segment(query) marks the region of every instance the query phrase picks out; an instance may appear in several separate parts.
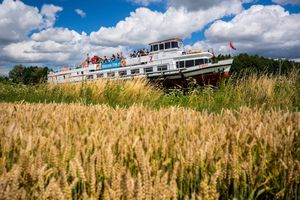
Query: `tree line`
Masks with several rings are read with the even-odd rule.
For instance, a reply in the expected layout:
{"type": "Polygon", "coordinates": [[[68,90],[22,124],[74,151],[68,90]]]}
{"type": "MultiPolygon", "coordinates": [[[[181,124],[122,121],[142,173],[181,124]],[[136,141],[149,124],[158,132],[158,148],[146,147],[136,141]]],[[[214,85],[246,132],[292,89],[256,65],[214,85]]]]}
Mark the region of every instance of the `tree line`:
{"type": "MultiPolygon", "coordinates": [[[[243,75],[246,73],[255,73],[259,75],[262,74],[275,74],[273,75],[279,74],[283,75],[288,73],[294,69],[300,70],[300,63],[295,62],[290,60],[276,60],[256,55],[240,54],[234,57],[234,61],[231,69],[231,73],[233,73],[238,76],[243,75]]],[[[43,83],[47,81],[47,75],[50,69],[46,67],[42,67],[34,66],[26,67],[20,64],[19,65],[15,65],[13,69],[9,72],[9,78],[0,77],[0,82],[4,83],[13,82],[13,83],[29,85],[43,83]]],[[[233,58],[229,55],[219,55],[214,59],[214,63],[215,62],[226,59],[233,58]]]]}
{"type": "MultiPolygon", "coordinates": [[[[296,69],[300,70],[300,63],[294,61],[288,60],[283,60],[267,58],[257,55],[249,55],[245,53],[241,54],[238,54],[240,55],[234,57],[234,61],[231,68],[230,72],[239,76],[242,75],[249,73],[255,73],[259,75],[263,74],[267,74],[278,75],[278,74],[283,75],[287,74],[293,70],[296,69]]],[[[216,61],[218,61],[231,58],[231,56],[229,55],[218,55],[218,57],[216,57],[216,61]]]]}
{"type": "Polygon", "coordinates": [[[49,68],[45,67],[41,67],[35,66],[26,67],[20,64],[21,65],[15,65],[13,69],[9,72],[9,78],[13,83],[29,85],[44,83],[47,81],[47,75],[49,71],[49,68]]]}

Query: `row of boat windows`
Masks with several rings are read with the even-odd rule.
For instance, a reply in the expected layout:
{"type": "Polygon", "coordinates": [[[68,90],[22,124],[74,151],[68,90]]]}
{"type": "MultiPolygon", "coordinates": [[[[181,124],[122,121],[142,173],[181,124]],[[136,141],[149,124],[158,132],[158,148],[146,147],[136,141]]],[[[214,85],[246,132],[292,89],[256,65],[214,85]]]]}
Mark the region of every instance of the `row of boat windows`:
{"type": "Polygon", "coordinates": [[[195,59],[197,60],[192,60],[180,61],[176,62],[176,67],[179,68],[187,68],[196,66],[208,63],[211,61],[208,59],[195,59]]]}
{"type": "MultiPolygon", "coordinates": [[[[129,71],[125,70],[116,72],[107,72],[107,77],[115,77],[117,76],[117,72],[119,77],[124,77],[128,75],[135,75],[142,74],[143,72],[140,71],[140,69],[133,69],[129,71]],[[129,72],[131,73],[128,73],[129,72]]],[[[167,65],[162,65],[164,66],[158,66],[157,69],[158,72],[167,71],[168,69],[167,65]]],[[[144,73],[145,74],[150,73],[154,71],[153,67],[147,67],[149,68],[144,68],[144,73]]],[[[104,74],[102,73],[100,74],[96,74],[97,78],[103,78],[104,76],[104,74]]],[[[94,75],[89,75],[88,74],[87,79],[94,79],[94,75]]]]}
{"type": "Polygon", "coordinates": [[[179,45],[177,41],[173,41],[171,42],[167,42],[159,44],[151,45],[151,52],[161,50],[169,49],[174,48],[178,48],[179,46],[179,45]]]}

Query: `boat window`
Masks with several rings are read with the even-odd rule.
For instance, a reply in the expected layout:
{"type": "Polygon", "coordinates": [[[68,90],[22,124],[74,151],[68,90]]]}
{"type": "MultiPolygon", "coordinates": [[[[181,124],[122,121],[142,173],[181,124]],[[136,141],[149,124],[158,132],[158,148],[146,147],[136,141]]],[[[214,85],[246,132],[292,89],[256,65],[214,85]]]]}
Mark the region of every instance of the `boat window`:
{"type": "Polygon", "coordinates": [[[126,70],[124,71],[119,71],[119,76],[122,76],[120,77],[125,76],[127,75],[127,71],[126,70]]]}
{"type": "Polygon", "coordinates": [[[178,61],[180,62],[176,62],[176,67],[179,68],[184,68],[184,61],[178,61]]]}
{"type": "Polygon", "coordinates": [[[185,67],[184,63],[185,65],[184,61],[180,61],[180,68],[184,68],[185,67]]]}
{"type": "Polygon", "coordinates": [[[103,76],[103,74],[97,74],[97,78],[102,78],[103,76]]]}
{"type": "Polygon", "coordinates": [[[195,59],[195,63],[196,67],[198,65],[200,65],[204,64],[204,60],[202,59],[197,59],[196,61],[195,59]]]}
{"type": "Polygon", "coordinates": [[[89,80],[93,79],[93,75],[88,75],[87,78],[89,80]]]}
{"type": "Polygon", "coordinates": [[[153,51],[158,51],[158,45],[153,45],[153,51]]]}
{"type": "Polygon", "coordinates": [[[178,42],[174,41],[172,43],[172,48],[178,48],[179,46],[178,47],[178,42]]]}
{"type": "Polygon", "coordinates": [[[132,70],[131,71],[132,76],[134,74],[139,74],[139,69],[134,69],[132,70]]]}
{"type": "Polygon", "coordinates": [[[84,73],[82,70],[81,72],[82,76],[84,73]]]}
{"type": "Polygon", "coordinates": [[[153,72],[153,67],[147,67],[149,68],[145,68],[145,72],[148,73],[153,72]]]}
{"type": "Polygon", "coordinates": [[[162,65],[164,66],[159,66],[157,67],[157,71],[166,71],[167,69],[167,65],[162,65]]]}
{"type": "Polygon", "coordinates": [[[159,44],[159,50],[164,50],[164,44],[159,44]]]}
{"type": "Polygon", "coordinates": [[[171,47],[171,43],[170,42],[166,42],[165,45],[165,49],[170,49],[171,47]]]}
{"type": "Polygon", "coordinates": [[[153,50],[153,46],[151,44],[150,51],[151,53],[153,50]]]}
{"type": "Polygon", "coordinates": [[[186,63],[185,64],[186,68],[195,66],[194,61],[195,60],[189,60],[185,61],[186,63]]]}
{"type": "Polygon", "coordinates": [[[113,72],[108,72],[107,75],[107,77],[114,77],[115,75],[115,73],[113,72]]]}

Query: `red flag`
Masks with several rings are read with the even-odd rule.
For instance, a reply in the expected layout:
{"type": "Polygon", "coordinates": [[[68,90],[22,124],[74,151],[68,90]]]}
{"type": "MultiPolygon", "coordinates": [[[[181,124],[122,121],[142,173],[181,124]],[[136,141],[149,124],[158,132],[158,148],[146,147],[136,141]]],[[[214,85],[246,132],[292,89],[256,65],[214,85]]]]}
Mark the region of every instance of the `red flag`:
{"type": "Polygon", "coordinates": [[[232,41],[230,41],[230,48],[235,50],[237,49],[233,46],[232,41]]]}

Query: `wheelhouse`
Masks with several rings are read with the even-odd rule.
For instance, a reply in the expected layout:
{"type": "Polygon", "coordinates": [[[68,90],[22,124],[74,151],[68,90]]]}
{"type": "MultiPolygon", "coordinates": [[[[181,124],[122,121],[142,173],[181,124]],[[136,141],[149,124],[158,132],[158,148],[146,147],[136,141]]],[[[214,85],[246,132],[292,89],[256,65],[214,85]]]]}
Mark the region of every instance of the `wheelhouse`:
{"type": "Polygon", "coordinates": [[[177,38],[173,38],[171,39],[165,40],[152,43],[148,44],[150,45],[150,53],[156,53],[164,51],[177,50],[181,50],[183,48],[183,44],[182,39],[177,38]]]}

